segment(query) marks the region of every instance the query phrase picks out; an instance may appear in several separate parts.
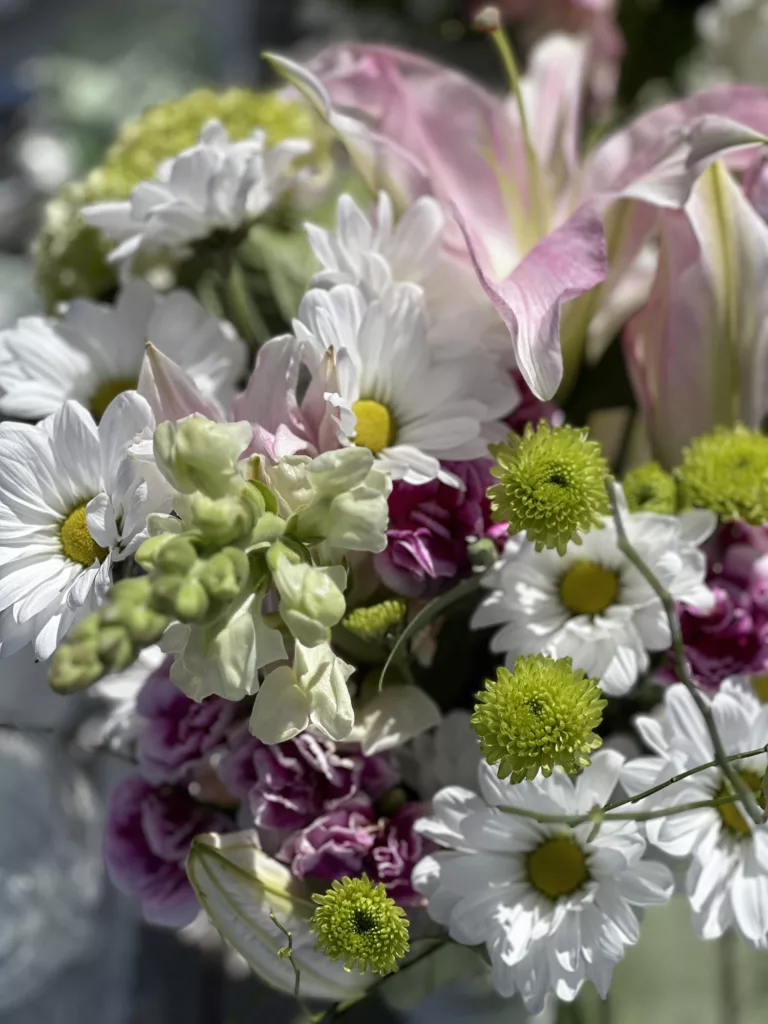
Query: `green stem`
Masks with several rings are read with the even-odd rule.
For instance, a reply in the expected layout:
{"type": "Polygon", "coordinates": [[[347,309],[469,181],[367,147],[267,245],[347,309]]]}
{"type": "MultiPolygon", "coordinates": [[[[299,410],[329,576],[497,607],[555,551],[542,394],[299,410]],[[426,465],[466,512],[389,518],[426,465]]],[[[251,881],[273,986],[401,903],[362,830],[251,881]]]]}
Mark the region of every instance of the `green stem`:
{"type": "MultiPolygon", "coordinates": [[[[611,811],[628,804],[637,803],[691,776],[719,765],[718,761],[714,760],[700,765],[674,776],[667,780],[638,794],[607,805],[605,811],[611,811]]],[[[768,753],[768,746],[728,756],[728,760],[732,762],[768,753]]]]}
{"type": "Polygon", "coordinates": [[[520,77],[513,50],[506,33],[503,28],[499,26],[489,33],[497,49],[519,112],[525,155],[531,205],[537,233],[537,242],[547,234],[548,220],[545,201],[541,188],[541,171],[535,149],[533,145],[521,85],[520,77]]]}
{"type": "Polygon", "coordinates": [[[599,807],[588,813],[575,815],[547,814],[532,810],[503,805],[498,808],[503,812],[534,820],[542,824],[560,824],[573,827],[588,823],[599,824],[606,821],[636,821],[641,822],[680,814],[704,808],[713,808],[734,803],[738,798],[736,794],[728,794],[721,797],[647,811],[619,813],[604,812],[599,807]]]}
{"type": "Polygon", "coordinates": [[[606,484],[617,534],[618,547],[640,573],[659,598],[666,614],[672,639],[672,651],[677,675],[692,697],[702,716],[711,740],[716,763],[749,815],[756,824],[764,824],[765,817],[747,784],[735,770],[723,746],[710,705],[696,686],[689,672],[680,623],[674,598],[659,581],[631,544],[627,536],[619,510],[616,483],[609,479],[606,484]]]}

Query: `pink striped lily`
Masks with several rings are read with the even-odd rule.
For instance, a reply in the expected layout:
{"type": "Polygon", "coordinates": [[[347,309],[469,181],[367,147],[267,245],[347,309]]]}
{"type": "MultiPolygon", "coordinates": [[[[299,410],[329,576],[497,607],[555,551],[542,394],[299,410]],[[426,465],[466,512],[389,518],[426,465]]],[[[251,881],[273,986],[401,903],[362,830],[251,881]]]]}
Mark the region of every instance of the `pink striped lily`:
{"type": "Polygon", "coordinates": [[[669,466],[676,464],[682,447],[695,436],[718,424],[731,425],[738,421],[760,428],[768,411],[768,215],[768,179],[763,154],[758,154],[745,169],[740,182],[722,161],[715,162],[700,176],[683,211],[667,211],[661,216],[658,270],[648,304],[632,318],[624,333],[624,347],[630,374],[657,458],[669,466]]]}
{"type": "Polygon", "coordinates": [[[655,210],[682,208],[702,170],[723,151],[763,142],[768,126],[768,92],[758,88],[722,87],[651,111],[606,140],[585,158],[580,155],[580,103],[585,71],[585,43],[565,36],[549,36],[534,50],[527,77],[518,83],[513,60],[502,36],[497,34],[517,96],[499,97],[458,72],[398,49],[354,44],[331,47],[305,66],[271,55],[270,62],[305,95],[345,143],[352,160],[374,193],[383,187],[404,205],[420,194],[433,194],[453,213],[457,227],[448,244],[473,263],[488,296],[509,329],[518,366],[535,395],[546,400],[573,383],[590,325],[614,323],[605,306],[620,282],[638,305],[637,289],[627,288],[627,274],[655,222],[655,210]]]}

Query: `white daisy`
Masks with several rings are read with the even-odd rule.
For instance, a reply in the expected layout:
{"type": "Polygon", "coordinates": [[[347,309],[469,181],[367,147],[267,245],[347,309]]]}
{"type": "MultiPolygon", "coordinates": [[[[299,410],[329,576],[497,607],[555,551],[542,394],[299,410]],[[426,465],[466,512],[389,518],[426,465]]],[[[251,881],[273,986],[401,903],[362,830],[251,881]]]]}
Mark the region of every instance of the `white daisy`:
{"type": "Polygon", "coordinates": [[[500,420],[516,406],[520,395],[512,380],[499,374],[494,362],[477,353],[463,358],[438,359],[428,342],[424,294],[418,286],[407,284],[391,285],[379,298],[368,300],[356,285],[341,284],[327,291],[312,288],[303,299],[293,328],[298,339],[313,347],[320,357],[330,352],[335,358],[339,394],[328,393],[325,398],[338,408],[342,441],[370,448],[392,478],[419,485],[437,477],[453,483],[456,479],[439,468],[442,460],[471,460],[488,456],[487,441],[502,439],[508,431],[500,420]]]}
{"type": "Polygon", "coordinates": [[[336,230],[330,231],[310,223],[305,225],[310,244],[323,269],[314,276],[312,285],[322,288],[344,283],[358,285],[367,297],[380,297],[394,281],[416,283],[424,290],[429,320],[429,343],[442,347],[441,351],[477,352],[480,345],[506,353],[509,348],[504,326],[484,292],[471,265],[450,252],[445,243],[446,219],[440,204],[431,196],[419,196],[396,221],[392,201],[386,193],[380,191],[374,215],[369,218],[350,195],[344,194],[338,200],[336,230]]]}
{"type": "MultiPolygon", "coordinates": [[[[736,803],[692,811],[649,821],[646,830],[649,842],[672,857],[691,859],[684,884],[692,907],[693,926],[699,938],[717,939],[734,926],[753,947],[768,950],[768,823],[757,826],[736,803]]],[[[664,701],[664,714],[662,718],[639,717],[634,721],[643,740],[656,756],[629,761],[622,770],[621,783],[629,793],[641,792],[680,773],[714,759],[713,746],[700,711],[684,686],[678,683],[667,690],[664,701]]],[[[750,687],[737,680],[726,680],[710,702],[713,718],[728,755],[763,748],[768,740],[768,705],[762,705],[750,687]]],[[[643,805],[653,808],[700,801],[727,794],[731,790],[718,767],[695,774],[647,799],[643,805]]],[[[768,762],[768,756],[764,753],[733,764],[758,797],[768,762]]]]}
{"type": "Polygon", "coordinates": [[[131,258],[141,249],[166,249],[185,256],[191,243],[207,237],[217,230],[234,231],[260,217],[281,195],[292,181],[287,172],[295,158],[309,153],[313,145],[306,139],[287,139],[270,148],[265,147],[266,135],[256,130],[250,138],[240,141],[230,141],[228,132],[219,121],[211,120],[203,127],[197,144],[161,164],[154,180],[142,182],[134,188],[128,200],[98,203],[84,208],[81,213],[87,222],[121,243],[109,256],[114,261],[131,258]]]}
{"type": "Polygon", "coordinates": [[[56,411],[69,398],[84,404],[98,418],[116,394],[136,386],[147,340],[184,368],[206,396],[229,400],[245,368],[247,348],[231,326],[210,316],[191,294],[179,290],[161,296],[145,281],[133,280],[125,286],[113,306],[82,299],[71,302],[59,319],[31,317],[21,319],[16,326],[0,333],[0,414],[25,419],[39,419],[56,411]]]}
{"type": "MultiPolygon", "coordinates": [[[[553,550],[536,551],[533,543],[515,541],[497,566],[487,573],[482,583],[492,591],[473,616],[472,627],[502,626],[491,640],[491,650],[506,653],[509,668],[520,654],[544,653],[557,658],[571,656],[574,666],[597,678],[607,695],[624,695],[649,666],[648,652],[668,649],[672,641],[662,603],[642,576],[618,548],[614,521],[606,517],[603,528],[587,532],[581,545],[569,544],[564,557],[553,550]]],[[[705,583],[706,558],[698,548],[711,530],[710,518],[697,516],[671,517],[648,513],[626,514],[624,521],[629,540],[652,571],[675,598],[703,611],[711,607],[715,599],[705,583]]]]}
{"type": "Polygon", "coordinates": [[[624,758],[614,750],[596,753],[591,766],[575,779],[557,768],[551,777],[515,784],[499,780],[494,769],[482,762],[479,775],[480,794],[456,787],[444,789],[433,800],[433,816],[416,823],[418,831],[446,849],[421,859],[413,873],[413,886],[428,898],[428,912],[459,943],[475,946],[484,943],[490,958],[494,985],[503,997],[519,993],[531,1013],[541,1011],[548,991],[569,1002],[575,998],[585,980],[590,979],[604,998],[610,985],[613,968],[640,936],[637,907],[666,902],[674,891],[670,869],[644,858],[646,843],[635,822],[604,822],[597,835],[591,838],[592,826],[545,825],[498,809],[503,805],[550,814],[583,814],[607,802],[615,786],[624,758]]]}
{"type": "Polygon", "coordinates": [[[86,409],[71,400],[36,426],[7,422],[0,425],[0,655],[10,654],[32,641],[38,658],[48,658],[76,620],[97,605],[111,584],[113,565],[134,552],[144,538],[146,516],[165,500],[165,492],[150,489],[125,451],[133,436],[155,425],[147,402],[131,391],[116,398],[107,409],[98,427],[86,409]]]}

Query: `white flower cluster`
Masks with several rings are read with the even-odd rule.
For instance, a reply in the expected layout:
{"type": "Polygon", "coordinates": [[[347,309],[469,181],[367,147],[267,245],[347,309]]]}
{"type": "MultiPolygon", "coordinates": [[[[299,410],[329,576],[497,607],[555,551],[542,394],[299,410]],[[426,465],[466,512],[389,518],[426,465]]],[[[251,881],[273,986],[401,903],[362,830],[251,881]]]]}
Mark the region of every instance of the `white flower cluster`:
{"type": "MultiPolygon", "coordinates": [[[[639,937],[642,908],[668,901],[677,885],[669,861],[679,861],[697,935],[714,939],[735,928],[755,949],[768,948],[768,825],[761,820],[768,760],[768,712],[747,680],[734,677],[706,697],[687,678],[673,611],[702,620],[725,604],[711,580],[714,513],[630,511],[596,444],[582,428],[548,426],[551,407],[522,386],[511,353],[499,344],[501,319],[516,319],[460,246],[444,202],[418,188],[408,201],[378,190],[369,212],[337,187],[335,226],[305,225],[301,245],[316,260],[289,318],[273,293],[264,306],[280,309],[279,330],[252,352],[206,272],[242,312],[255,278],[280,291],[265,265],[249,278],[237,262],[263,220],[272,232],[312,174],[313,142],[292,138],[268,147],[264,131],[234,142],[220,121],[208,121],[194,145],[163,163],[125,199],[86,206],[82,217],[110,243],[120,282],[114,294],[73,300],[48,317],[27,317],[0,337],[0,492],[0,658],[29,647],[63,693],[95,685],[113,711],[91,742],[127,742],[139,752],[167,740],[146,721],[180,701],[183,736],[209,727],[189,765],[156,761],[120,793],[130,824],[108,845],[114,874],[157,920],[187,921],[196,895],[231,945],[274,984],[294,988],[274,910],[289,929],[308,998],[345,1001],[371,985],[371,968],[389,970],[405,949],[403,912],[381,888],[332,935],[332,917],[345,885],[312,845],[321,833],[364,891],[372,871],[399,896],[427,937],[439,926],[454,944],[485,948],[495,988],[538,1014],[550,995],[571,1003],[588,980],[606,996],[614,968],[639,937]],[[132,830],[144,841],[141,801],[159,779],[198,817],[170,854],[168,907],[132,860],[132,830]],[[476,648],[505,661],[466,714],[481,677],[459,699],[420,682],[447,630],[443,613],[474,595],[475,605],[456,634],[474,668],[476,648]],[[656,712],[634,723],[648,754],[629,760],[614,750],[599,751],[602,709],[663,670],[674,638],[680,684],[669,685],[656,712]],[[234,737],[245,746],[253,791],[217,805],[225,775],[211,782],[234,737]],[[307,927],[323,881],[333,883],[326,916],[329,955],[364,967],[361,981],[323,959],[307,927]],[[161,292],[148,267],[163,257],[203,271],[193,288],[161,292]],[[393,917],[394,953],[363,956],[374,912],[393,917]],[[253,831],[227,836],[247,801],[261,800],[253,831]],[[279,839],[263,845],[259,830],[272,813],[279,839]]],[[[559,283],[560,254],[542,257],[533,241],[514,308],[557,335],[560,303],[591,289],[559,283]]],[[[314,99],[350,148],[379,145],[362,123],[330,111],[330,98],[314,99]]],[[[677,509],[678,482],[657,466],[677,509]]]]}

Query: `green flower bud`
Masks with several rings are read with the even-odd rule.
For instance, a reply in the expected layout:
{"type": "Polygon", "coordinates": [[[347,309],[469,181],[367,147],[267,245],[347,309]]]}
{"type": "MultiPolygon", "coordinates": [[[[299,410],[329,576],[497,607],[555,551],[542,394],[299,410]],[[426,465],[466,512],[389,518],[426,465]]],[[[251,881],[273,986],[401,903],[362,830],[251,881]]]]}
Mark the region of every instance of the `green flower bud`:
{"type": "MultiPolygon", "coordinates": [[[[99,680],[108,671],[98,656],[98,643],[84,639],[79,642],[66,641],[57,648],[52,657],[48,672],[48,680],[53,689],[61,693],[73,693],[87,688],[99,680]]],[[[98,615],[88,617],[98,622],[98,615]]]]}
{"type": "Polygon", "coordinates": [[[185,574],[191,571],[198,560],[198,553],[189,539],[181,535],[171,536],[166,544],[162,545],[154,558],[154,565],[156,570],[163,573],[176,574],[185,574]]]}
{"type": "Polygon", "coordinates": [[[175,612],[180,621],[187,623],[203,621],[207,616],[210,606],[210,599],[205,589],[198,580],[192,579],[184,582],[179,588],[175,596],[174,607],[175,612]]]}
{"type": "Polygon", "coordinates": [[[234,600],[240,592],[249,575],[249,561],[247,556],[243,551],[233,548],[226,548],[206,561],[199,574],[199,580],[212,600],[223,603],[234,600]]]}
{"type": "Polygon", "coordinates": [[[152,597],[152,582],[146,575],[127,579],[117,582],[110,591],[108,599],[110,604],[123,606],[131,608],[140,605],[148,604],[152,597]]]}
{"type": "Polygon", "coordinates": [[[98,656],[109,671],[120,671],[132,664],[136,657],[136,651],[135,646],[127,629],[120,625],[109,625],[101,629],[98,639],[98,656]]]}
{"type": "Polygon", "coordinates": [[[305,563],[294,564],[287,557],[279,558],[273,573],[273,579],[281,598],[279,611],[283,621],[295,638],[308,647],[328,641],[330,627],[336,625],[344,615],[346,608],[345,598],[339,584],[345,585],[345,572],[336,568],[311,566],[305,563]]]}
{"type": "Polygon", "coordinates": [[[248,422],[218,423],[196,414],[175,422],[165,421],[157,427],[154,437],[154,453],[159,469],[170,483],[184,495],[200,491],[211,498],[224,497],[243,484],[243,479],[237,471],[237,461],[252,440],[252,428],[248,422]]]}
{"type": "MultiPolygon", "coordinates": [[[[232,543],[248,534],[252,528],[254,521],[253,510],[249,503],[239,497],[229,496],[217,499],[210,498],[203,494],[196,494],[191,501],[190,517],[193,528],[200,533],[206,542],[219,546],[232,543]]],[[[244,492],[249,489],[243,487],[244,492]]]]}
{"type": "Polygon", "coordinates": [[[142,647],[158,642],[162,636],[170,621],[169,617],[153,609],[140,606],[127,611],[123,616],[122,621],[136,645],[142,647]]]}

